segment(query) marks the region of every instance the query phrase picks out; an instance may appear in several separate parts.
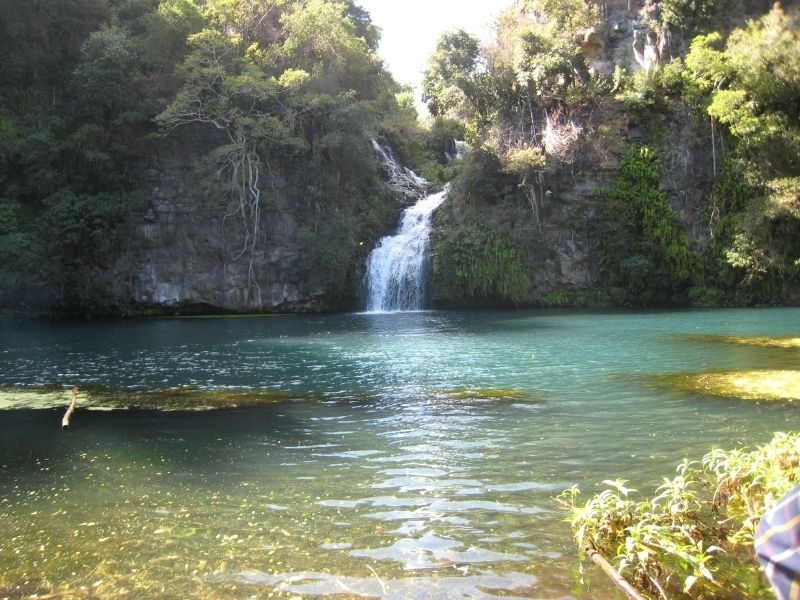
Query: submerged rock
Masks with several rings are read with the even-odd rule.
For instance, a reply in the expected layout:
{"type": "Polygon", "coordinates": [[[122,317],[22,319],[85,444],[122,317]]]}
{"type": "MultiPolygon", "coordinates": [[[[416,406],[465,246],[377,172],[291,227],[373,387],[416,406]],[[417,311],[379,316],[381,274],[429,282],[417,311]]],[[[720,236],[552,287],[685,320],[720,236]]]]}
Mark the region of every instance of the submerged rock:
{"type": "Polygon", "coordinates": [[[800,400],[800,370],[741,370],[743,371],[713,372],[691,375],[682,375],[670,377],[667,381],[677,388],[682,390],[730,398],[746,400],[780,400],[789,401],[800,400]]]}
{"type": "MultiPolygon", "coordinates": [[[[204,389],[188,386],[150,390],[126,390],[94,386],[80,389],[76,404],[78,409],[110,410],[115,409],[138,409],[171,411],[184,410],[209,410],[226,409],[277,403],[295,399],[297,395],[282,391],[254,389],[204,389]]],[[[39,388],[10,388],[0,389],[0,409],[46,409],[66,407],[70,401],[69,390],[50,387],[39,388]]]]}

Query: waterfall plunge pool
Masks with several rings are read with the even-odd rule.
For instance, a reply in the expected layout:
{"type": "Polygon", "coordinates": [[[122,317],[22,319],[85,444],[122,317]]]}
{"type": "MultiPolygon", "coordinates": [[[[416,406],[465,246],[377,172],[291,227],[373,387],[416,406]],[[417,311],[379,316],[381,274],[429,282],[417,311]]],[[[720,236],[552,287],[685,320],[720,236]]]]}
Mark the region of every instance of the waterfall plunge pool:
{"type": "Polygon", "coordinates": [[[0,324],[0,387],[3,393],[0,445],[0,595],[16,597],[56,592],[68,597],[335,598],[613,598],[611,584],[591,567],[581,585],[571,532],[553,497],[572,484],[591,494],[603,479],[623,477],[643,493],[654,488],[685,457],[697,459],[712,448],[768,443],[774,431],[796,430],[797,407],[791,403],[741,401],[663,387],[657,379],[664,374],[718,370],[796,368],[799,350],[725,343],[724,336],[799,336],[800,308],[629,313],[565,313],[533,311],[467,313],[441,312],[257,318],[175,319],[93,323],[0,324]],[[82,390],[71,430],[59,429],[72,385],[82,390]],[[218,410],[188,410],[205,394],[228,399],[218,410]],[[89,410],[93,394],[112,403],[136,407],[125,410],[89,410]],[[171,397],[167,410],[155,410],[160,395],[171,397]]]}

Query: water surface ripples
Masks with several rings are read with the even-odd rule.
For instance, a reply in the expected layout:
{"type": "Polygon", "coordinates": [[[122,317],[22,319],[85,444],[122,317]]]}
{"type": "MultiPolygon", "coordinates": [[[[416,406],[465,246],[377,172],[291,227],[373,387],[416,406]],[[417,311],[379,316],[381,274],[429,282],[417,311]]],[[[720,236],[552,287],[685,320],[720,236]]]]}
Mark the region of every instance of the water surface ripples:
{"type": "Polygon", "coordinates": [[[796,364],[797,356],[769,349],[708,343],[701,335],[800,335],[800,309],[631,313],[488,312],[164,320],[97,323],[2,325],[0,344],[0,387],[36,389],[42,386],[103,386],[127,391],[189,386],[211,391],[266,390],[282,392],[283,402],[218,411],[78,410],[73,431],[58,430],[61,409],[3,409],[0,442],[0,587],[27,581],[30,589],[68,592],[82,587],[104,598],[141,596],[229,598],[272,597],[491,598],[579,598],[614,597],[604,576],[590,572],[584,585],[578,584],[576,551],[554,496],[574,484],[591,493],[603,479],[624,477],[643,490],[656,486],[684,457],[698,458],[712,447],[765,443],[774,431],[794,428],[797,408],[788,404],[748,403],[669,390],[652,382],[649,375],[715,369],[773,367],[796,364]]]}

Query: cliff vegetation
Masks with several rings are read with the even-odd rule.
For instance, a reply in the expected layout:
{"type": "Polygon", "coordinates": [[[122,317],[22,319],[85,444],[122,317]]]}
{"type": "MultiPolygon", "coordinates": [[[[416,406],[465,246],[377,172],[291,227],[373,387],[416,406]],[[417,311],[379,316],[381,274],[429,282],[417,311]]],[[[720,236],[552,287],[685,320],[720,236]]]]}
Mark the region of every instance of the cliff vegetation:
{"type": "Polygon", "coordinates": [[[520,0],[500,17],[495,39],[485,44],[461,30],[443,35],[425,73],[424,88],[429,110],[435,117],[455,119],[462,125],[472,152],[455,184],[450,209],[440,216],[436,284],[442,304],[463,301],[464,293],[452,287],[449,249],[470,239],[475,218],[487,219],[487,226],[524,257],[525,271],[498,270],[490,248],[472,254],[477,263],[464,286],[494,290],[480,299],[483,304],[594,305],[688,305],[703,306],[797,303],[800,298],[800,134],[799,109],[800,34],[796,6],[727,0],[699,3],[686,0],[648,0],[644,3],[520,0]],[[485,273],[492,273],[497,283],[481,281],[485,273]],[[508,276],[517,278],[514,286],[500,283],[508,276]]]}
{"type": "Polygon", "coordinates": [[[122,314],[147,310],[336,310],[353,304],[360,276],[359,267],[373,240],[393,225],[400,202],[383,184],[366,135],[390,121],[393,128],[416,128],[416,115],[407,93],[395,83],[375,54],[379,36],[367,13],[352,2],[264,0],[257,2],[230,0],[36,0],[26,3],[0,3],[0,33],[5,41],[0,59],[0,306],[12,310],[71,313],[122,314]]]}
{"type": "Polygon", "coordinates": [[[390,142],[398,158],[436,185],[452,180],[450,201],[437,214],[433,294],[438,306],[533,305],[743,305],[800,302],[800,52],[797,7],[754,0],[607,2],[519,0],[499,17],[495,38],[485,43],[461,30],[443,35],[425,70],[424,95],[432,119],[419,121],[411,92],[394,82],[377,55],[379,32],[355,0],[33,0],[0,5],[0,129],[0,306],[5,311],[114,315],[158,311],[307,311],[352,309],[359,306],[364,259],[377,238],[391,230],[409,198],[386,184],[369,138],[390,142]],[[465,139],[471,151],[460,165],[449,164],[445,153],[453,138],[465,139]]]}

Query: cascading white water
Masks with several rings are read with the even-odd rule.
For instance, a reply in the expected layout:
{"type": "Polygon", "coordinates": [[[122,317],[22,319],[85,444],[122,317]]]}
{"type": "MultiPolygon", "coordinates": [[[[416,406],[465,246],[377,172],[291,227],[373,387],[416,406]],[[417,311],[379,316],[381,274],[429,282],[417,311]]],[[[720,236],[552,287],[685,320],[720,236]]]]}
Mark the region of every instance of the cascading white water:
{"type": "Polygon", "coordinates": [[[445,187],[442,191],[425,197],[404,212],[401,224],[396,234],[382,238],[378,244],[371,252],[367,261],[366,283],[368,312],[385,312],[419,310],[424,308],[426,296],[427,272],[429,268],[429,260],[427,252],[431,230],[432,214],[445,200],[449,188],[445,187]]]}
{"type": "Polygon", "coordinates": [[[421,193],[428,188],[429,183],[410,169],[397,162],[391,149],[387,144],[371,139],[372,147],[375,155],[382,167],[390,185],[397,191],[403,194],[408,198],[418,198],[421,193]]]}
{"type": "Polygon", "coordinates": [[[460,140],[450,139],[446,141],[444,155],[446,164],[449,164],[456,160],[460,160],[464,158],[467,148],[466,142],[460,140]]]}
{"type": "MultiPolygon", "coordinates": [[[[371,252],[367,261],[365,278],[366,308],[367,312],[390,312],[419,310],[425,308],[428,274],[430,267],[428,248],[432,225],[432,214],[446,199],[449,183],[441,192],[423,197],[404,211],[399,229],[394,235],[383,237],[371,252]]],[[[408,198],[417,198],[429,186],[427,181],[396,161],[390,147],[373,139],[372,146],[376,157],[382,166],[391,186],[408,198]]],[[[451,140],[445,150],[447,162],[463,158],[466,147],[463,142],[451,140]]]]}

